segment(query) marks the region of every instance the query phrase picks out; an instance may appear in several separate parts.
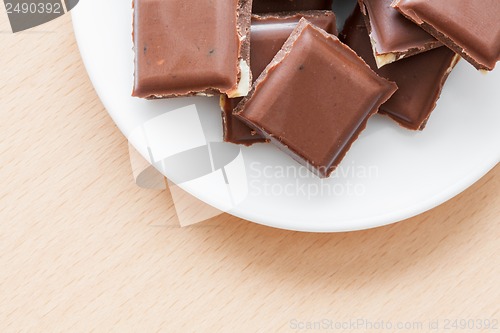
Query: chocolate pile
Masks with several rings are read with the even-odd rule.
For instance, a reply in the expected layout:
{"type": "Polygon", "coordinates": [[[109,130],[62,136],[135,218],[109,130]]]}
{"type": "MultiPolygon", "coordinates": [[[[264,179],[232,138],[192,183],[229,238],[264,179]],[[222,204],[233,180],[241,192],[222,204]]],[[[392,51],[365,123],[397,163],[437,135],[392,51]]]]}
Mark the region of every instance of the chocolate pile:
{"type": "Polygon", "coordinates": [[[423,130],[436,104],[447,77],[461,57],[480,70],[491,71],[500,57],[500,0],[360,0],[338,35],[331,0],[253,0],[213,0],[209,1],[187,0],[134,0],[134,24],[135,78],[133,96],[150,99],[195,95],[220,95],[225,142],[248,145],[258,142],[270,142],[321,177],[327,177],[333,172],[366,125],[369,118],[376,113],[386,114],[402,126],[412,130],[423,130]]]}

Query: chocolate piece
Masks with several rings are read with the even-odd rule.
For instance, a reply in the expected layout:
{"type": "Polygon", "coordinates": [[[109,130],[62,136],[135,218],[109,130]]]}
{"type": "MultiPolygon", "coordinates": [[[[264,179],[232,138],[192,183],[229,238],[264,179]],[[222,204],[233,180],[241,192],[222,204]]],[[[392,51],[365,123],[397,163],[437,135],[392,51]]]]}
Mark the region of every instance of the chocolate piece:
{"type": "Polygon", "coordinates": [[[373,51],[377,65],[379,68],[394,61],[433,49],[443,45],[431,35],[407,19],[391,6],[392,0],[358,0],[362,12],[370,35],[373,51]]]}
{"type": "Polygon", "coordinates": [[[371,47],[369,35],[360,10],[357,7],[347,21],[341,34],[341,39],[357,53],[379,75],[398,84],[398,89],[391,98],[380,107],[379,113],[388,115],[404,127],[414,130],[422,130],[425,126],[430,115],[435,107],[443,86],[449,74],[460,58],[454,52],[443,46],[436,49],[395,62],[378,69],[371,47]]]}
{"type": "Polygon", "coordinates": [[[249,40],[251,1],[243,0],[218,0],[208,1],[186,0],[134,0],[134,38],[135,60],[135,80],[133,96],[145,98],[162,98],[192,95],[210,95],[220,93],[225,93],[232,97],[245,96],[251,86],[251,77],[249,67],[249,40]]]}
{"type": "Polygon", "coordinates": [[[252,13],[259,14],[263,13],[280,12],[302,11],[313,10],[332,10],[332,0],[254,0],[253,3],[252,13]]]}
{"type": "Polygon", "coordinates": [[[337,35],[336,21],[335,14],[330,10],[326,11],[308,11],[293,13],[258,15],[252,15],[251,38],[252,46],[250,51],[251,67],[252,74],[255,79],[260,75],[278,52],[297,25],[302,17],[317,27],[331,34],[337,35]]]}
{"type": "Polygon", "coordinates": [[[437,1],[419,0],[395,0],[393,6],[409,19],[413,21],[480,70],[492,70],[500,59],[500,0],[441,0],[437,1]]]}
{"type": "Polygon", "coordinates": [[[249,93],[236,108],[235,114],[262,135],[271,140],[271,142],[321,177],[328,177],[344,157],[352,144],[366,126],[367,120],[397,89],[396,85],[378,76],[354,52],[335,37],[313,26],[306,19],[302,19],[282,48],[256,81],[249,93]]]}
{"type": "MultiPolygon", "coordinates": [[[[260,16],[252,15],[251,42],[251,69],[253,78],[257,78],[260,74],[272,60],[287,39],[302,17],[304,17],[317,26],[332,34],[337,34],[335,14],[331,11],[308,11],[304,12],[283,14],[269,14],[260,16]]],[[[227,96],[221,95],[221,104],[223,120],[224,137],[224,141],[240,144],[250,145],[257,142],[265,142],[265,139],[232,115],[233,110],[242,98],[230,99],[227,96]]]]}
{"type": "Polygon", "coordinates": [[[259,134],[233,115],[233,111],[242,98],[230,99],[221,95],[220,104],[222,110],[223,130],[223,138],[225,142],[227,142],[249,146],[255,143],[261,143],[269,141],[259,134]]]}

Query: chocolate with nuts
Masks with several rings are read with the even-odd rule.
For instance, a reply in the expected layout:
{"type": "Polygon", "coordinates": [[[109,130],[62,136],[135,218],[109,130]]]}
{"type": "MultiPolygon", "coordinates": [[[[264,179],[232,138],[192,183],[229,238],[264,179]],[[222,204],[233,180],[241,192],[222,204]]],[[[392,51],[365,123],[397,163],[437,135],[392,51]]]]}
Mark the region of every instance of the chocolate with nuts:
{"type": "Polygon", "coordinates": [[[251,9],[251,1],[243,0],[215,0],[209,1],[187,0],[134,0],[134,28],[135,78],[133,96],[144,98],[162,98],[193,95],[209,95],[224,93],[231,97],[245,96],[250,88],[252,79],[249,66],[249,40],[251,9]]]}

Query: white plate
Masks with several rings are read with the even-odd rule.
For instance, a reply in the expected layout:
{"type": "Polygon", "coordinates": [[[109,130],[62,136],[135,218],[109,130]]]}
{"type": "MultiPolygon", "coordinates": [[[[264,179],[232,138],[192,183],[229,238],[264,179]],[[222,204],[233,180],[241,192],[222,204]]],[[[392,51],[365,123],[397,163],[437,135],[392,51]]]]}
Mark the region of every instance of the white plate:
{"type": "Polygon", "coordinates": [[[396,222],[424,212],[453,197],[474,183],[500,161],[500,73],[499,69],[486,75],[479,73],[465,61],[461,61],[448,80],[439,103],[424,132],[416,133],[404,130],[385,117],[375,116],[342,163],[340,169],[332,178],[322,181],[306,172],[288,157],[270,145],[258,145],[240,150],[236,145],[221,143],[221,120],[216,98],[197,97],[154,101],[139,100],[130,96],[133,82],[132,21],[131,1],[115,0],[83,0],[72,12],[75,32],[84,63],[97,92],[108,111],[122,132],[143,155],[154,163],[165,176],[169,177],[190,193],[213,206],[245,219],[278,228],[306,231],[346,231],[370,228],[396,222]],[[231,162],[222,168],[217,166],[220,156],[231,162]],[[216,156],[216,160],[202,160],[202,152],[216,156]],[[208,164],[208,171],[201,172],[208,164]]]}

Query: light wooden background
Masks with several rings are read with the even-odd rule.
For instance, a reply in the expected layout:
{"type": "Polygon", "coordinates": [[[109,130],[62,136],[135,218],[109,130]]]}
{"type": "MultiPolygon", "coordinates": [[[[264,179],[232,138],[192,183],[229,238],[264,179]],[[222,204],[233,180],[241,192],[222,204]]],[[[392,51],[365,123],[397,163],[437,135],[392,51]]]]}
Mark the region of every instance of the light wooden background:
{"type": "MultiPolygon", "coordinates": [[[[0,295],[0,332],[158,331],[171,332],[291,332],[296,322],[327,320],[347,321],[358,319],[391,321],[393,325],[406,321],[427,323],[439,319],[440,331],[452,332],[443,328],[446,319],[500,319],[500,242],[500,170],[498,166],[469,190],[434,210],[399,224],[362,232],[333,234],[308,234],[275,230],[223,215],[203,225],[182,229],[178,227],[171,200],[167,192],[143,190],[133,184],[126,141],[105,111],[88,79],[76,46],[69,14],[37,29],[15,35],[11,34],[4,10],[0,9],[0,295]]],[[[361,327],[348,332],[366,332],[361,327]]]]}

